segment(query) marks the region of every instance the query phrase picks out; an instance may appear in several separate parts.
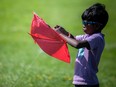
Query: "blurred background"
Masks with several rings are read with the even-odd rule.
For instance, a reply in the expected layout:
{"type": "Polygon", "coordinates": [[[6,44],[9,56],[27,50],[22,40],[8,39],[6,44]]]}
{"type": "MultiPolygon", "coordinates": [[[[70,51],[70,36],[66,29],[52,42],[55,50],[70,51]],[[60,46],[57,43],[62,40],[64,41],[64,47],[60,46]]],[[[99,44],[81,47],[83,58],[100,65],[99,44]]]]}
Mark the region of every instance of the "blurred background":
{"type": "Polygon", "coordinates": [[[97,2],[99,2],[105,4],[110,17],[107,26],[104,28],[103,33],[105,34],[106,44],[99,66],[98,78],[99,78],[100,83],[100,87],[116,87],[116,63],[115,65],[116,57],[115,58],[116,50],[116,36],[115,32],[116,24],[115,25],[116,19],[116,14],[115,10],[116,6],[116,0],[63,0],[0,0],[0,87],[73,87],[72,82],[73,75],[74,71],[74,64],[76,55],[78,50],[73,48],[69,46],[68,45],[71,57],[71,63],[69,64],[63,62],[51,57],[46,54],[35,44],[34,43],[32,39],[29,35],[31,23],[33,16],[32,12],[35,12],[41,17],[52,27],[56,26],[54,25],[59,25],[63,26],[66,30],[70,32],[74,35],[84,34],[82,28],[82,26],[81,15],[84,10],[93,4],[97,2]]]}

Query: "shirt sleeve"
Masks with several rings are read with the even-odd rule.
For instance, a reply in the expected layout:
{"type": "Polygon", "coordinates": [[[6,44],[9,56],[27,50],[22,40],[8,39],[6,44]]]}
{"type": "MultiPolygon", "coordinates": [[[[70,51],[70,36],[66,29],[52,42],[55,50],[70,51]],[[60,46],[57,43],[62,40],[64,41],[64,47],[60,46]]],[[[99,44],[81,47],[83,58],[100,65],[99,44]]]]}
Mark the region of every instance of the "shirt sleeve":
{"type": "Polygon", "coordinates": [[[74,38],[77,40],[82,41],[84,36],[85,35],[79,35],[74,38]]]}

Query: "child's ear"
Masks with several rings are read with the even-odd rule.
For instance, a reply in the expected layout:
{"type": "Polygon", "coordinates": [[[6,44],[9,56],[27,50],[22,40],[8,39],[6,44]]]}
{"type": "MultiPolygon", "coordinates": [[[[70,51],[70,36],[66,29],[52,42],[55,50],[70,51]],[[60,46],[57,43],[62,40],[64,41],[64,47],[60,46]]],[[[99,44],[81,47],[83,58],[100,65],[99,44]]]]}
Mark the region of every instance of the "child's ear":
{"type": "Polygon", "coordinates": [[[101,25],[99,24],[95,24],[95,30],[98,31],[100,29],[101,25]]]}

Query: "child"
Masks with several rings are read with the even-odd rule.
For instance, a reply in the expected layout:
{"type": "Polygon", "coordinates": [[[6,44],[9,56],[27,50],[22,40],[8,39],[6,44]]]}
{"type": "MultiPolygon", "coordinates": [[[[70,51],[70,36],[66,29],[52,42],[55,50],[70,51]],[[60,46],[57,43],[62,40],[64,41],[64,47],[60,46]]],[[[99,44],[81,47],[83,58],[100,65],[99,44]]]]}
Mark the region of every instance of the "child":
{"type": "Polygon", "coordinates": [[[75,37],[60,26],[57,25],[55,28],[55,29],[67,42],[67,43],[76,48],[79,49],[78,53],[76,57],[75,66],[75,71],[73,81],[73,85],[74,83],[75,87],[99,87],[99,84],[98,79],[96,74],[98,71],[98,66],[100,59],[102,53],[104,48],[105,43],[104,36],[101,32],[103,28],[104,28],[107,23],[108,19],[108,14],[106,10],[104,5],[99,3],[96,3],[84,11],[82,15],[83,30],[85,33],[84,35],[80,35],[75,37]]]}

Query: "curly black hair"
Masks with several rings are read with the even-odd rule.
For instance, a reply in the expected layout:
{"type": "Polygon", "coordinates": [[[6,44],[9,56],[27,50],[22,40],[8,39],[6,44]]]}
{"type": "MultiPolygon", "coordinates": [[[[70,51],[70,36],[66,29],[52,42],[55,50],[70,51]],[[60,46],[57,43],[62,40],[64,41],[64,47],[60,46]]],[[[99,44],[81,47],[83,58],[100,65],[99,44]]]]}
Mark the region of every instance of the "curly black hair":
{"type": "Polygon", "coordinates": [[[101,27],[99,29],[100,31],[104,28],[108,21],[109,17],[108,13],[105,9],[105,5],[100,3],[97,3],[91,6],[83,12],[82,17],[81,15],[82,19],[83,20],[90,21],[97,22],[101,24],[101,27]]]}

